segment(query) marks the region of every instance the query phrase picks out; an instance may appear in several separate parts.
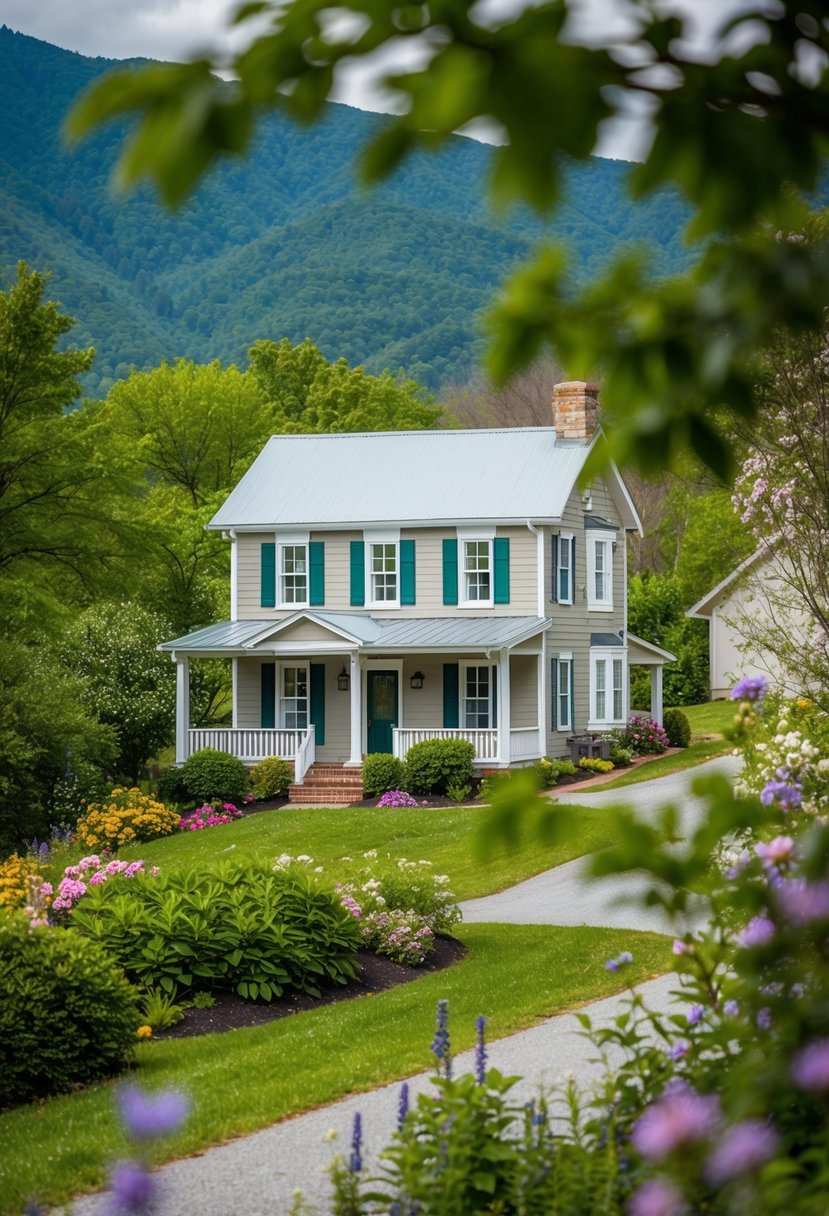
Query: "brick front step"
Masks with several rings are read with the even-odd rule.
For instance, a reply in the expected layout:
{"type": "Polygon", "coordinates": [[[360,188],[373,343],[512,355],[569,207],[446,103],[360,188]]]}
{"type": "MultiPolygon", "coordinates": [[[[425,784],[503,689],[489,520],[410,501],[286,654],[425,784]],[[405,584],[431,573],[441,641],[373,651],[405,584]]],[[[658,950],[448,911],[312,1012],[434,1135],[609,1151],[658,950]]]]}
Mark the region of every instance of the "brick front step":
{"type": "Polygon", "coordinates": [[[345,768],[341,765],[315,763],[307,770],[303,785],[292,784],[288,790],[288,798],[290,803],[304,803],[318,805],[344,805],[362,800],[362,781],[361,770],[356,768],[345,768]]]}

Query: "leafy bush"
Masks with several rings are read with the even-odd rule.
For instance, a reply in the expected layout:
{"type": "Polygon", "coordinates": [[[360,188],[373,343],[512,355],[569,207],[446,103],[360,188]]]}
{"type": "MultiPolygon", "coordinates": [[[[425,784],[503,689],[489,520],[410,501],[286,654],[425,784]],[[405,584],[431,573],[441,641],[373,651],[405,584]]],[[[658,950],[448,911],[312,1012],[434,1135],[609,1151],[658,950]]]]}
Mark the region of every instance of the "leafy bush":
{"type": "MultiPolygon", "coordinates": [[[[94,854],[83,858],[75,865],[67,866],[59,883],[52,905],[53,912],[60,913],[70,911],[80,898],[84,896],[90,887],[96,887],[117,877],[130,879],[144,872],[144,860],[128,861],[115,859],[106,861],[94,854]]],[[[149,874],[153,877],[159,873],[158,867],[151,867],[149,874]]],[[[47,894],[52,894],[50,888],[47,894]]]]}
{"type": "Polygon", "coordinates": [[[460,804],[464,802],[471,792],[471,785],[467,783],[461,783],[449,782],[446,787],[446,795],[453,801],[460,804]]]}
{"type": "Polygon", "coordinates": [[[278,757],[268,757],[255,766],[252,770],[250,776],[255,797],[261,799],[282,798],[286,796],[288,788],[294,779],[294,767],[292,763],[278,757]]]}
{"type": "Polygon", "coordinates": [[[73,928],[103,945],[136,983],[159,986],[171,996],[191,988],[235,989],[243,998],[272,1000],[290,987],[319,997],[321,983],[342,984],[355,977],[359,929],[338,900],[313,874],[275,871],[243,863],[227,862],[209,868],[151,878],[138,875],[129,886],[110,883],[92,888],[71,915],[73,928]]]}
{"type": "Polygon", "coordinates": [[[75,838],[83,846],[94,849],[108,848],[116,850],[123,845],[146,841],[170,834],[179,828],[179,815],[136,788],[126,789],[119,787],[112,791],[107,801],[102,804],[92,804],[88,806],[86,812],[78,821],[75,838]]]}
{"type": "Polygon", "coordinates": [[[400,788],[404,777],[404,763],[393,755],[384,753],[369,754],[363,762],[362,775],[364,796],[371,797],[382,794],[387,791],[400,788]]]}
{"type": "Polygon", "coordinates": [[[452,738],[427,740],[413,745],[407,753],[405,764],[405,787],[415,794],[444,793],[449,784],[457,785],[471,784],[474,775],[473,762],[475,751],[474,746],[466,740],[452,738]]]}
{"type": "Polygon", "coordinates": [[[687,716],[680,709],[667,709],[663,716],[663,726],[670,745],[676,747],[685,748],[689,745],[691,736],[691,727],[687,716]]]}
{"type": "Polygon", "coordinates": [[[76,1085],[118,1072],[126,1064],[140,1022],[138,993],[129,985],[110,955],[98,945],[71,932],[53,928],[31,929],[28,917],[23,912],[0,912],[0,1106],[67,1091],[76,1085]]]}
{"type": "Polygon", "coordinates": [[[187,802],[189,797],[182,773],[182,767],[173,767],[163,770],[160,774],[156,783],[156,790],[158,799],[168,805],[173,804],[179,805],[187,802]]]}
{"type": "Polygon", "coordinates": [[[539,788],[545,789],[554,787],[563,775],[575,775],[577,770],[572,760],[546,757],[538,761],[535,768],[539,778],[539,788]]]}
{"type": "Polygon", "coordinates": [[[417,807],[419,802],[405,791],[398,789],[392,789],[383,794],[376,805],[379,807],[391,807],[395,808],[404,807],[417,807]]]}
{"type": "Polygon", "coordinates": [[[614,766],[613,761],[596,758],[582,757],[578,763],[578,767],[583,770],[590,772],[604,774],[613,770],[614,766]]]}
{"type": "Polygon", "coordinates": [[[150,988],[145,994],[142,1005],[142,1012],[145,1024],[149,1026],[152,1031],[163,1031],[182,1021],[184,1016],[184,1011],[181,1005],[176,1004],[168,994],[158,989],[150,988]]]}
{"type": "Polygon", "coordinates": [[[620,746],[631,750],[635,756],[660,754],[665,751],[669,744],[667,736],[662,726],[645,715],[631,714],[625,727],[619,730],[615,736],[620,746]]]}
{"type": "Polygon", "coordinates": [[[205,803],[216,800],[232,802],[238,805],[243,802],[250,785],[249,773],[241,760],[228,754],[212,748],[204,748],[192,754],[181,767],[182,782],[189,798],[205,803]]]}
{"type": "Polygon", "coordinates": [[[612,761],[614,767],[620,768],[630,766],[633,758],[633,753],[631,749],[621,746],[615,738],[611,744],[610,760],[612,761]]]}

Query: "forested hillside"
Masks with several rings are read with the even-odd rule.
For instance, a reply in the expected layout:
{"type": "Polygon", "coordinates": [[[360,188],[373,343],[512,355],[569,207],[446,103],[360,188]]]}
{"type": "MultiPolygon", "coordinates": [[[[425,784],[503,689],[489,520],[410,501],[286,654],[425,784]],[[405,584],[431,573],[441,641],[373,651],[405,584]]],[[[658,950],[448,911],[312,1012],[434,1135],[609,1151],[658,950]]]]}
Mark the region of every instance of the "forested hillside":
{"type": "MultiPolygon", "coordinates": [[[[352,165],[355,152],[383,117],[332,104],[324,121],[308,131],[275,114],[265,123],[253,156],[217,170],[182,211],[173,217],[159,209],[147,193],[114,201],[106,185],[118,142],[118,129],[105,130],[70,152],[62,145],[59,126],[72,101],[89,81],[112,66],[112,61],[84,57],[1,27],[0,38],[0,265],[5,283],[19,258],[53,275],[50,291],[78,320],[75,341],[96,346],[99,355],[85,381],[87,392],[101,394],[133,367],[148,368],[167,358],[242,360],[255,339],[314,339],[329,359],[342,355],[373,370],[401,368],[432,389],[467,376],[481,352],[481,312],[495,285],[544,233],[544,225],[529,212],[499,219],[486,212],[484,184],[489,156],[488,146],[458,137],[438,156],[418,155],[378,190],[364,194],[355,187],[352,165]]],[[[548,230],[569,241],[574,278],[588,277],[622,246],[650,242],[663,272],[681,268],[689,257],[678,236],[686,213],[678,198],[666,193],[634,206],[623,193],[624,162],[597,160],[570,172],[567,196],[548,230]]]]}

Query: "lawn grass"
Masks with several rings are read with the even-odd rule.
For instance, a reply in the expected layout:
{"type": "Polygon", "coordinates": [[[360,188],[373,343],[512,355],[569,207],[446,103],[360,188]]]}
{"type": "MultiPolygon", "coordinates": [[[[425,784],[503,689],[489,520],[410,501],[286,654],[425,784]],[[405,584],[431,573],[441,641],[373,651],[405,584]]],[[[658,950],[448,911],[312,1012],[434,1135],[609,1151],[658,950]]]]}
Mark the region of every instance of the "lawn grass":
{"type": "MultiPolygon", "coordinates": [[[[436,1000],[450,1000],[453,1051],[473,1046],[475,1015],[486,1014],[492,1040],[533,1025],[542,1018],[605,996],[670,969],[670,939],[656,934],[584,927],[476,925],[462,926],[458,933],[470,954],[455,966],[368,998],[358,998],[287,1017],[269,1025],[199,1038],[140,1044],[133,1079],[150,1087],[179,1087],[190,1095],[195,1110],[180,1136],[159,1150],[158,1160],[184,1156],[270,1124],[288,1116],[429,1068],[436,1000]],[[635,959],[624,975],[605,972],[603,962],[623,949],[631,950],[635,959]]],[[[127,1151],[115,1118],[112,1081],[40,1103],[19,1107],[0,1115],[0,1213],[19,1213],[31,1195],[43,1203],[62,1203],[76,1192],[101,1186],[108,1163],[127,1151]]],[[[497,1044],[490,1057],[497,1066],[497,1044]]]]}
{"type": "Polygon", "coordinates": [[[538,826],[545,817],[564,819],[558,808],[545,804],[529,808],[522,817],[520,837],[514,844],[498,846],[486,861],[481,856],[481,832],[493,821],[494,811],[484,806],[445,808],[336,808],[284,809],[252,815],[236,823],[204,831],[181,833],[119,851],[119,857],[138,858],[167,869],[193,867],[228,857],[270,863],[282,853],[309,855],[327,870],[344,856],[358,857],[363,852],[376,848],[380,856],[432,861],[436,873],[449,874],[451,889],[459,899],[477,897],[503,890],[545,870],[615,843],[614,828],[600,809],[578,808],[578,831],[550,845],[540,842],[538,826]]]}
{"type": "Polygon", "coordinates": [[[726,728],[733,725],[736,707],[731,700],[718,700],[700,705],[679,707],[687,717],[691,725],[692,733],[692,743],[696,741],[714,736],[721,736],[726,728]]]}

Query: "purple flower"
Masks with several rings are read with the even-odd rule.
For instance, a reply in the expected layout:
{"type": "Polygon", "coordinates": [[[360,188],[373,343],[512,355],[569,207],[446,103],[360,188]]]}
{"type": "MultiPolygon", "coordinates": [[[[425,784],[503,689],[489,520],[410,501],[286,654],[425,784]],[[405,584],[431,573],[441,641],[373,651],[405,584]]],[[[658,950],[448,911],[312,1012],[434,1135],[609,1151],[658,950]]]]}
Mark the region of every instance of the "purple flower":
{"type": "Polygon", "coordinates": [[[685,1084],[667,1090],[657,1102],[648,1107],[633,1127],[632,1142],[637,1151],[645,1158],[652,1161],[660,1161],[681,1146],[706,1139],[715,1126],[719,1117],[719,1101],[715,1095],[702,1096],[685,1084]]]}
{"type": "Polygon", "coordinates": [[[605,964],[605,969],[610,972],[617,972],[619,969],[619,962],[615,959],[608,959],[605,964]]]}
{"type": "Polygon", "coordinates": [[[670,1048],[670,1059],[676,1062],[680,1060],[686,1056],[690,1050],[690,1044],[684,1040],[679,1040],[670,1048]]]}
{"type": "Polygon", "coordinates": [[[778,805],[782,811],[786,812],[797,809],[802,803],[803,788],[797,782],[773,779],[766,784],[760,793],[760,800],[762,804],[767,806],[778,805]]]}
{"type": "Polygon", "coordinates": [[[633,955],[627,951],[623,951],[618,957],[618,963],[621,965],[625,965],[633,963],[633,955]]]}
{"type": "Polygon", "coordinates": [[[740,1009],[739,1002],[734,999],[728,999],[723,1006],[723,1015],[730,1017],[735,1017],[739,1015],[740,1009]]]}
{"type": "Polygon", "coordinates": [[[800,925],[829,918],[829,883],[825,882],[808,884],[802,880],[790,880],[777,885],[777,896],[784,914],[789,921],[800,925]]]}
{"type": "Polygon", "coordinates": [[[759,916],[753,918],[749,923],[739,939],[741,945],[747,948],[755,948],[765,945],[774,937],[775,931],[774,923],[767,917],[759,916]]]}
{"type": "Polygon", "coordinates": [[[736,684],[731,693],[731,699],[737,701],[748,701],[757,703],[759,708],[768,690],[768,684],[765,678],[761,675],[756,677],[748,676],[743,678],[736,684]]]}
{"type": "Polygon", "coordinates": [[[398,1125],[398,1129],[402,1130],[404,1122],[409,1110],[409,1087],[407,1082],[404,1082],[401,1087],[399,1099],[397,1121],[398,1125]]]}
{"type": "Polygon", "coordinates": [[[447,1078],[451,1077],[451,1062],[450,1041],[448,1029],[448,1002],[445,998],[437,1002],[436,1030],[431,1049],[438,1062],[437,1069],[439,1074],[442,1065],[447,1078]]]}
{"type": "Polygon", "coordinates": [[[792,1064],[792,1077],[797,1087],[810,1092],[829,1092],[829,1038],[822,1038],[813,1042],[797,1053],[792,1064]]]}
{"type": "Polygon", "coordinates": [[[766,1031],[771,1029],[773,1022],[771,1010],[769,1007],[763,1007],[758,1012],[756,1018],[756,1023],[759,1029],[766,1031]]]}
{"type": "Polygon", "coordinates": [[[358,1111],[354,1116],[352,1135],[352,1144],[349,1168],[352,1173],[358,1173],[362,1168],[362,1127],[361,1116],[358,1111]]]}
{"type": "Polygon", "coordinates": [[[479,1015],[476,1020],[476,1028],[477,1040],[475,1056],[475,1072],[477,1084],[482,1086],[485,1083],[487,1055],[485,1045],[485,1035],[486,1019],[483,1015],[479,1015]]]}
{"type": "Polygon", "coordinates": [[[705,1007],[700,1004],[693,1004],[688,1015],[688,1024],[692,1026],[697,1024],[703,1019],[705,1012],[705,1007]]]}
{"type": "Polygon", "coordinates": [[[628,1208],[629,1216],[677,1216],[683,1210],[684,1202],[678,1191],[669,1183],[663,1180],[654,1179],[644,1182],[632,1196],[628,1208]]]}
{"type": "Polygon", "coordinates": [[[675,939],[672,946],[672,953],[676,956],[680,956],[691,952],[693,948],[680,939],[675,939]]]}
{"type": "Polygon", "coordinates": [[[724,1134],[718,1146],[709,1158],[705,1168],[706,1177],[711,1184],[717,1186],[743,1175],[754,1172],[774,1156],[779,1140],[777,1134],[768,1124],[758,1119],[748,1119],[729,1128],[724,1134]]]}
{"type": "Polygon", "coordinates": [[[110,1180],[110,1211],[117,1213],[144,1213],[149,1211],[155,1194],[155,1183],[148,1169],[142,1163],[131,1161],[119,1164],[113,1171],[110,1180]]]}
{"type": "Polygon", "coordinates": [[[154,1095],[148,1094],[136,1087],[129,1086],[119,1090],[118,1099],[122,1123],[130,1136],[137,1141],[149,1140],[166,1136],[174,1132],[189,1114],[190,1104],[184,1095],[174,1090],[166,1090],[154,1095]]]}

